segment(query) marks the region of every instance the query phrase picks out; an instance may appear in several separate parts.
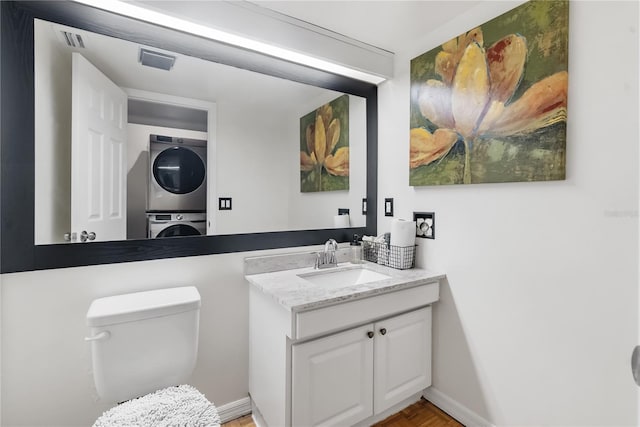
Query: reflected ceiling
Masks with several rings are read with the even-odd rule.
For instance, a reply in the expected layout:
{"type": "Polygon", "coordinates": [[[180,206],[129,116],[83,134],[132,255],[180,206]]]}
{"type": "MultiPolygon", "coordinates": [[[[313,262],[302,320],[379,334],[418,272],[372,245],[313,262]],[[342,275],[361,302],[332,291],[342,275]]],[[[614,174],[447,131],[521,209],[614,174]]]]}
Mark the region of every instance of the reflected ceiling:
{"type": "Polygon", "coordinates": [[[291,105],[298,105],[326,93],[326,89],[302,84],[209,61],[152,48],[155,51],[168,53],[177,57],[173,68],[169,71],[161,70],[141,65],[139,61],[139,49],[147,46],[50,23],[51,31],[44,32],[46,36],[56,41],[61,49],[71,49],[79,52],[103,72],[120,87],[131,88],[177,96],[216,102],[223,102],[228,99],[241,97],[246,105],[252,105],[256,108],[266,108],[271,110],[280,108],[284,111],[291,105]],[[62,29],[80,34],[84,42],[86,48],[68,48],[59,34],[62,29]],[[274,103],[273,99],[280,99],[279,103],[274,103]]]}

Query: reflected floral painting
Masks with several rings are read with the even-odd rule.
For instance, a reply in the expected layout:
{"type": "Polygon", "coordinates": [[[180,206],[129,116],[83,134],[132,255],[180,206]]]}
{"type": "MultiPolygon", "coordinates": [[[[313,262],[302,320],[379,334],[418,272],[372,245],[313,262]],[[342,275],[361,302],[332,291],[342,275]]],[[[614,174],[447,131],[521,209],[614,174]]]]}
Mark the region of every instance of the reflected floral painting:
{"type": "Polygon", "coordinates": [[[300,176],[301,192],[349,190],[349,95],[343,95],[311,112],[300,119],[300,176]]]}
{"type": "Polygon", "coordinates": [[[567,100],[568,16],[568,1],[531,1],[445,43],[438,48],[422,54],[411,61],[410,150],[410,186],[426,185],[559,180],[565,179],[567,100]]]}

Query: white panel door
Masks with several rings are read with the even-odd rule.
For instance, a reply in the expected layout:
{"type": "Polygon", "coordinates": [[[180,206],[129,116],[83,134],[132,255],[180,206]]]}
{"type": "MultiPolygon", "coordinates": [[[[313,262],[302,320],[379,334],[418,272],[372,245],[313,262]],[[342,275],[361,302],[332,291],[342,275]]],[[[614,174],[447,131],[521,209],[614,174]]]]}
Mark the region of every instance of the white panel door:
{"type": "Polygon", "coordinates": [[[292,346],[292,426],[298,427],[315,426],[348,426],[373,415],[373,339],[367,335],[373,331],[373,324],[357,328],[323,338],[292,346]]]}
{"type": "Polygon", "coordinates": [[[374,353],[375,366],[374,385],[375,394],[374,401],[374,412],[378,414],[408,397],[427,388],[431,383],[431,306],[377,322],[374,327],[376,331],[374,353]]]}
{"type": "Polygon", "coordinates": [[[127,96],[123,91],[79,53],[74,52],[72,58],[72,148],[71,223],[72,241],[84,241],[91,240],[102,241],[126,239],[126,144],[127,96]]]}

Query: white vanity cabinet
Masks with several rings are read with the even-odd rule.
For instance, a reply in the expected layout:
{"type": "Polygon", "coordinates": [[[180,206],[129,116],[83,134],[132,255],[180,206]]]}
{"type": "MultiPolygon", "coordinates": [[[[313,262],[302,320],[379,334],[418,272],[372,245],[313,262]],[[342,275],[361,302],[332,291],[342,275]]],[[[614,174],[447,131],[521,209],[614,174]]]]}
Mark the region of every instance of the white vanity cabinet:
{"type": "Polygon", "coordinates": [[[373,325],[371,324],[292,346],[292,426],[313,426],[322,424],[328,426],[350,426],[373,415],[373,374],[374,360],[373,325]],[[366,334],[372,334],[371,339],[366,334]]]}
{"type": "Polygon", "coordinates": [[[344,426],[353,425],[385,410],[428,387],[431,383],[431,306],[417,310],[292,346],[292,426],[344,426]]]}
{"type": "Polygon", "coordinates": [[[385,282],[358,286],[351,289],[323,290],[306,283],[299,276],[304,270],[247,275],[250,284],[250,320],[249,391],[257,424],[261,427],[351,426],[369,425],[414,402],[431,383],[431,305],[439,298],[439,280],[445,276],[423,270],[393,271],[371,266],[391,277],[385,282]]]}

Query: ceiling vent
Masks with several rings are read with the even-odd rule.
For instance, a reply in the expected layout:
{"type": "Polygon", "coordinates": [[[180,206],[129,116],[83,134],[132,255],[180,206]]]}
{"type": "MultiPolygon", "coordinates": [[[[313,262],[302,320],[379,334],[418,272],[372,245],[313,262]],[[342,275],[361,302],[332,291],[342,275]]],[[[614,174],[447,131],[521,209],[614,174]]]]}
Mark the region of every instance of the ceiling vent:
{"type": "Polygon", "coordinates": [[[172,68],[175,62],[176,57],[162,53],[142,48],[140,50],[139,62],[143,65],[151,67],[168,71],[172,68]]]}
{"type": "Polygon", "coordinates": [[[77,34],[67,31],[62,30],[61,32],[63,40],[66,42],[67,46],[74,48],[85,48],[85,44],[83,39],[81,35],[77,34]]]}

